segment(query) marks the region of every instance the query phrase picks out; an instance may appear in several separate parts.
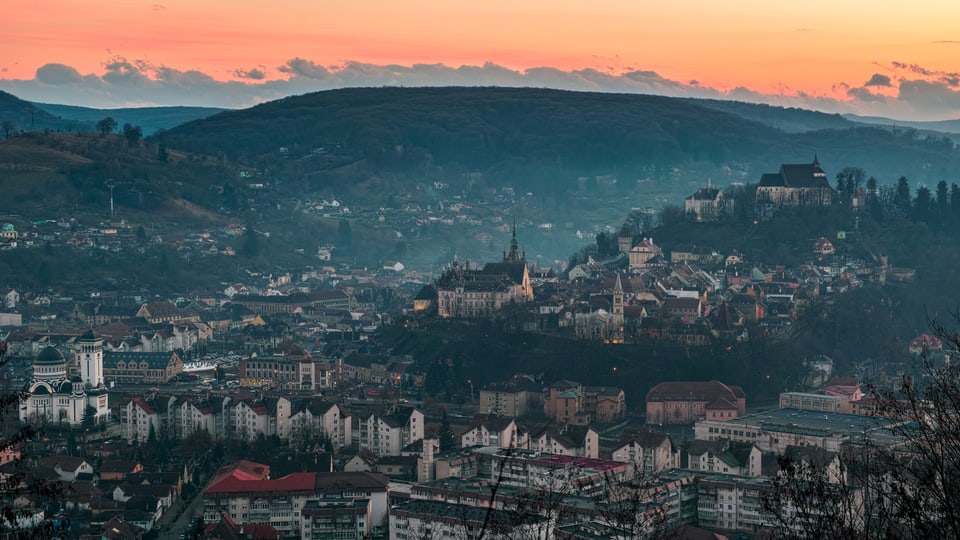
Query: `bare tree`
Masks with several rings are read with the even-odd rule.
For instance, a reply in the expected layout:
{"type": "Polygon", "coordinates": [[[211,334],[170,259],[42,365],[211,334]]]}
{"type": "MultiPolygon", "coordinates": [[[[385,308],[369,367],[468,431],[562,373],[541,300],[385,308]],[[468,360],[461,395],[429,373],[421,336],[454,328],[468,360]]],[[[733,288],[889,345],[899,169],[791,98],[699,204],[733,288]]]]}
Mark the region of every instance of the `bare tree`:
{"type": "MultiPolygon", "coordinates": [[[[2,507],[0,518],[0,536],[7,538],[53,538],[69,532],[58,528],[54,522],[48,520],[38,523],[34,521],[35,514],[29,509],[17,508],[17,499],[21,497],[36,497],[42,500],[53,500],[62,495],[64,487],[59,483],[33,477],[27,464],[22,459],[15,459],[0,472],[0,503],[2,507]]],[[[33,424],[20,425],[18,421],[19,407],[25,396],[22,392],[4,389],[0,397],[0,420],[2,420],[2,434],[0,434],[0,454],[18,454],[23,445],[42,436],[41,428],[33,424]]],[[[0,342],[0,368],[4,367],[9,361],[6,342],[0,342]]]]}
{"type": "MultiPolygon", "coordinates": [[[[821,465],[781,460],[781,474],[775,482],[775,496],[768,499],[766,507],[777,517],[777,533],[785,537],[822,538],[896,538],[912,539],[960,538],[960,438],[960,363],[945,361],[925,350],[917,361],[915,375],[906,375],[891,389],[872,388],[870,393],[876,401],[886,440],[864,440],[845,446],[838,456],[839,476],[821,465]]],[[[960,349],[960,312],[951,313],[953,330],[934,320],[927,320],[932,333],[940,339],[947,354],[955,356],[960,349]]]]}

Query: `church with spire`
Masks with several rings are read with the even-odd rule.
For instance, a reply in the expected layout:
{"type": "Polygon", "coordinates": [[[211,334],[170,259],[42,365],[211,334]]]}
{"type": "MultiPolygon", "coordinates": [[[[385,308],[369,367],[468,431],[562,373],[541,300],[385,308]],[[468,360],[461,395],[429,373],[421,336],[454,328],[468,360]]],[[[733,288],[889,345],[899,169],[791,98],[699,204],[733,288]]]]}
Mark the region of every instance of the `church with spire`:
{"type": "Polygon", "coordinates": [[[437,284],[437,312],[441,317],[462,318],[483,318],[491,316],[510,303],[525,303],[533,300],[533,291],[525,255],[520,251],[514,223],[509,251],[504,253],[502,262],[489,262],[479,269],[472,269],[469,264],[461,265],[456,261],[439,277],[437,284]]]}
{"type": "Polygon", "coordinates": [[[96,423],[104,421],[109,416],[108,396],[103,377],[103,340],[89,330],[75,340],[72,347],[64,352],[54,347],[46,347],[34,358],[32,378],[25,389],[25,396],[20,406],[20,420],[25,422],[42,423],[61,423],[80,426],[89,409],[96,423]]]}

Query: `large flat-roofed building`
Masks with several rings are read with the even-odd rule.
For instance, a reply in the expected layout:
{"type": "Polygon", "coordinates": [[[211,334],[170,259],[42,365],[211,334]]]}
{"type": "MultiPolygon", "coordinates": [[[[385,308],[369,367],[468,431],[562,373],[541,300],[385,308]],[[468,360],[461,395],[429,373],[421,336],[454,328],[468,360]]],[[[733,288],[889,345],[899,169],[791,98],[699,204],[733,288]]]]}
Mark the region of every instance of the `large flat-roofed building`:
{"type": "Polygon", "coordinates": [[[755,444],[761,451],[782,454],[788,446],[814,446],[836,453],[844,442],[866,440],[875,444],[896,445],[901,439],[888,429],[896,420],[849,414],[831,413],[793,409],[777,409],[722,422],[714,420],[703,420],[695,423],[695,439],[715,441],[722,438],[755,444]]]}

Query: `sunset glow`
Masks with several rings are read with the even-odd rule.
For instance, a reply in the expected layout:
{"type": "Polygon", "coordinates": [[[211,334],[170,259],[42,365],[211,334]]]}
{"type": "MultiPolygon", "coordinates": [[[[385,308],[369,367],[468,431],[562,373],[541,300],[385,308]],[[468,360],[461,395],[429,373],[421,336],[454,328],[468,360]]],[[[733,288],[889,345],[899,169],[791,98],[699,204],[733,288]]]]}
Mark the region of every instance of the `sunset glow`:
{"type": "Polygon", "coordinates": [[[493,0],[481,3],[367,0],[360,2],[177,0],[151,2],[92,0],[7,0],[0,32],[0,80],[31,80],[46,63],[70,66],[82,75],[102,75],[110,59],[118,57],[149,66],[201,72],[215,80],[258,82],[289,79],[292,75],[280,68],[296,57],[333,70],[352,62],[375,65],[441,64],[453,68],[491,63],[516,71],[546,66],[565,71],[591,69],[614,75],[648,70],[677,83],[726,91],[740,87],[768,95],[798,95],[849,99],[848,88],[863,86],[875,73],[890,77],[892,83],[871,88],[877,96],[895,96],[897,80],[910,76],[951,75],[960,69],[960,4],[953,2],[878,3],[865,1],[782,3],[753,0],[727,3],[698,0],[683,2],[636,2],[605,0],[590,2],[517,1],[493,0]]]}

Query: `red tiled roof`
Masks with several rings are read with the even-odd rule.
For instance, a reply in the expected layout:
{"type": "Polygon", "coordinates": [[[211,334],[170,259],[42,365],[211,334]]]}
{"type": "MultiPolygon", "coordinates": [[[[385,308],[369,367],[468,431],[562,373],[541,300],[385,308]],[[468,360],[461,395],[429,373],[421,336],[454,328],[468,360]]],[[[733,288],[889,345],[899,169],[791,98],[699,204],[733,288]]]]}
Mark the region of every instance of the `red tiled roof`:
{"type": "Polygon", "coordinates": [[[313,492],[316,485],[316,473],[292,473],[283,477],[274,480],[266,479],[241,479],[231,474],[224,477],[216,479],[206,488],[205,493],[275,492],[285,492],[294,491],[313,492]]]}

